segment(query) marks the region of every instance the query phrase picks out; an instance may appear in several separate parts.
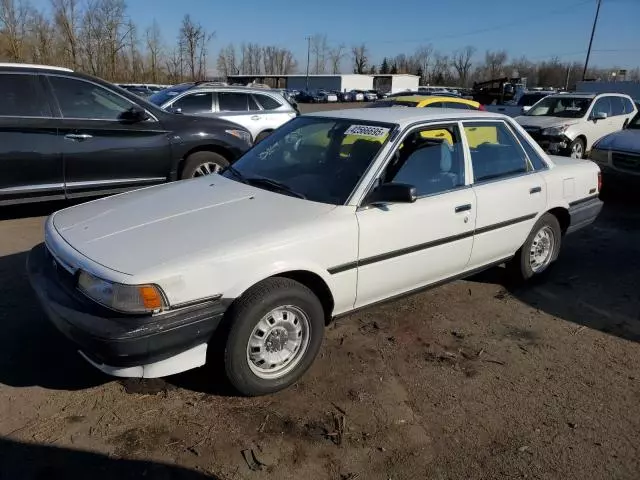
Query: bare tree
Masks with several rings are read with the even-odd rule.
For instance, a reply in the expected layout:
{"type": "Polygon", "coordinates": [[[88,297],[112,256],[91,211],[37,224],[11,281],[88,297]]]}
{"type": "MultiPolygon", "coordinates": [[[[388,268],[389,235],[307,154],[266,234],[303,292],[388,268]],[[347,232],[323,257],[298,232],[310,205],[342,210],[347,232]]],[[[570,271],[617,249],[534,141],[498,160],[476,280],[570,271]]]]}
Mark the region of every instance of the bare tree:
{"type": "Polygon", "coordinates": [[[34,10],[30,17],[29,26],[29,30],[31,34],[31,42],[30,47],[31,55],[31,60],[35,63],[48,64],[55,63],[54,56],[54,42],[55,32],[53,26],[47,17],[40,11],[34,10]]]}
{"type": "Polygon", "coordinates": [[[353,63],[354,69],[354,73],[359,74],[363,74],[366,72],[368,64],[368,50],[366,44],[362,43],[362,44],[352,47],[353,63]]]}
{"type": "Polygon", "coordinates": [[[160,28],[156,20],[154,19],[153,24],[145,31],[145,40],[148,56],[149,70],[151,81],[158,84],[160,72],[160,58],[162,50],[162,41],[160,28]]]}
{"type": "Polygon", "coordinates": [[[193,21],[188,13],[183,18],[179,36],[179,43],[182,55],[185,61],[187,70],[192,81],[197,80],[196,73],[198,67],[199,51],[201,43],[201,38],[205,35],[203,27],[198,23],[193,21]]]}
{"type": "Polygon", "coordinates": [[[328,56],[329,58],[333,74],[337,74],[340,73],[342,60],[346,57],[347,54],[345,48],[345,44],[341,44],[336,47],[329,50],[328,56]]]}
{"type": "Polygon", "coordinates": [[[418,47],[415,53],[416,60],[420,63],[420,67],[422,74],[422,83],[426,85],[428,76],[429,68],[432,57],[433,52],[433,48],[431,44],[418,47]]]}
{"type": "Polygon", "coordinates": [[[311,39],[311,50],[314,60],[314,64],[313,73],[318,74],[326,72],[326,64],[329,51],[327,38],[327,34],[315,34],[311,39]]]}
{"type": "Polygon", "coordinates": [[[62,64],[69,66],[76,70],[80,65],[80,57],[79,36],[81,17],[82,13],[78,4],[78,0],[51,0],[51,5],[53,17],[53,22],[57,30],[60,37],[60,41],[64,54],[64,58],[62,64]]]}
{"type": "Polygon", "coordinates": [[[497,51],[493,52],[488,50],[485,54],[485,63],[486,75],[491,79],[500,77],[505,74],[504,69],[508,56],[506,51],[497,51]]]}
{"type": "Polygon", "coordinates": [[[236,55],[236,50],[234,44],[230,44],[221,50],[218,57],[217,62],[217,66],[218,74],[226,78],[230,75],[236,75],[240,73],[240,72],[236,55]]]}
{"type": "Polygon", "coordinates": [[[439,84],[443,84],[448,83],[452,80],[451,76],[450,65],[450,61],[448,55],[442,54],[438,52],[435,52],[434,57],[434,64],[432,70],[432,74],[431,78],[433,83],[439,84]]]}
{"type": "Polygon", "coordinates": [[[456,71],[458,76],[458,82],[460,86],[466,86],[472,66],[472,62],[471,60],[475,52],[475,48],[472,46],[467,46],[453,53],[451,64],[456,71]]]}
{"type": "Polygon", "coordinates": [[[17,62],[25,60],[25,44],[29,20],[30,8],[27,2],[22,0],[0,0],[0,33],[4,38],[6,45],[6,54],[9,60],[17,62]]]}

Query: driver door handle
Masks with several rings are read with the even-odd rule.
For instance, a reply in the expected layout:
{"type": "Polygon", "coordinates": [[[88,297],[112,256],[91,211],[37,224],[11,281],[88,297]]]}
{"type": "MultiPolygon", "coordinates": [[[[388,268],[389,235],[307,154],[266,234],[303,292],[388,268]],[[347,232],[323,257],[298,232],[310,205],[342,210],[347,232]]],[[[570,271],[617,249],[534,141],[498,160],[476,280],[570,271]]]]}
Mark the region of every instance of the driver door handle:
{"type": "Polygon", "coordinates": [[[250,117],[252,118],[250,119],[255,120],[260,120],[261,117],[258,115],[254,115],[250,117]]]}
{"type": "Polygon", "coordinates": [[[539,186],[537,186],[530,189],[530,194],[540,193],[542,190],[543,189],[539,186]]]}
{"type": "Polygon", "coordinates": [[[92,138],[92,135],[88,134],[68,134],[64,136],[65,139],[72,140],[82,141],[87,140],[92,138]]]}
{"type": "Polygon", "coordinates": [[[467,204],[463,205],[460,205],[455,207],[455,213],[459,213],[464,211],[468,211],[471,210],[472,206],[471,204],[467,204]]]}

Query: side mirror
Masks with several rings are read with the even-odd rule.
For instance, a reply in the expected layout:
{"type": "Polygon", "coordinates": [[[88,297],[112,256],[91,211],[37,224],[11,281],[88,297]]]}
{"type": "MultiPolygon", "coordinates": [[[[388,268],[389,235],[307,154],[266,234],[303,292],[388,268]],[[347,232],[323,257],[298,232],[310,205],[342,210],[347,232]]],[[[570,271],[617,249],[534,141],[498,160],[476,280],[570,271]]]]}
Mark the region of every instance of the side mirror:
{"type": "Polygon", "coordinates": [[[384,183],[374,189],[369,196],[366,203],[372,205],[372,204],[395,203],[412,203],[416,201],[417,197],[416,188],[412,185],[401,183],[384,183]]]}
{"type": "Polygon", "coordinates": [[[177,107],[169,106],[167,109],[168,112],[175,114],[182,114],[182,109],[179,107],[177,107]]]}
{"type": "Polygon", "coordinates": [[[596,120],[603,120],[607,118],[608,117],[607,113],[603,112],[597,112],[593,115],[593,119],[596,120]]]}
{"type": "Polygon", "coordinates": [[[529,111],[532,107],[530,106],[525,106],[522,108],[522,112],[525,113],[529,111]]]}
{"type": "Polygon", "coordinates": [[[120,115],[120,119],[124,121],[135,123],[136,122],[140,122],[146,120],[148,116],[147,112],[143,109],[137,106],[134,106],[124,112],[120,115]]]}

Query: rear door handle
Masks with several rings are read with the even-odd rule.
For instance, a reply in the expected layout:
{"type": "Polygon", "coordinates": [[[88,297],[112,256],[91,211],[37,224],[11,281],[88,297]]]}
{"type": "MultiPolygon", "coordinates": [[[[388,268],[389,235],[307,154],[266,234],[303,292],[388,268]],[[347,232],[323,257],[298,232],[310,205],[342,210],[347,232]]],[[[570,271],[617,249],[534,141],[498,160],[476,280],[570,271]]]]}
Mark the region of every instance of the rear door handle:
{"type": "Polygon", "coordinates": [[[464,211],[468,211],[471,210],[472,206],[471,204],[467,204],[463,205],[460,205],[455,207],[455,213],[459,213],[464,211]]]}
{"type": "Polygon", "coordinates": [[[92,137],[92,135],[88,134],[68,134],[63,138],[70,140],[75,140],[82,141],[93,138],[92,137]]]}
{"type": "Polygon", "coordinates": [[[260,120],[261,117],[259,115],[255,115],[250,118],[253,120],[260,120]]]}
{"type": "Polygon", "coordinates": [[[539,186],[537,186],[530,189],[530,194],[540,193],[542,190],[543,189],[539,186]]]}

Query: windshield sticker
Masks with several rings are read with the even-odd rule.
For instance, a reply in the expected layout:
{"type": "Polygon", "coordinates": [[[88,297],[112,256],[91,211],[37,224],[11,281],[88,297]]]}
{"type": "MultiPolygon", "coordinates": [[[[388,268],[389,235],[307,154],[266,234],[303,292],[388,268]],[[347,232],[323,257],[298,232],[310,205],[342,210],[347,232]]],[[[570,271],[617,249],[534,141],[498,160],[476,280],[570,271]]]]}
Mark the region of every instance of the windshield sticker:
{"type": "Polygon", "coordinates": [[[268,158],[275,152],[279,149],[279,145],[280,144],[276,143],[268,147],[263,151],[258,154],[258,156],[260,160],[264,160],[268,158]]]}
{"type": "Polygon", "coordinates": [[[351,125],[344,133],[344,135],[352,135],[365,136],[369,137],[378,138],[385,137],[388,133],[390,129],[388,128],[372,126],[362,125],[351,125]]]}

